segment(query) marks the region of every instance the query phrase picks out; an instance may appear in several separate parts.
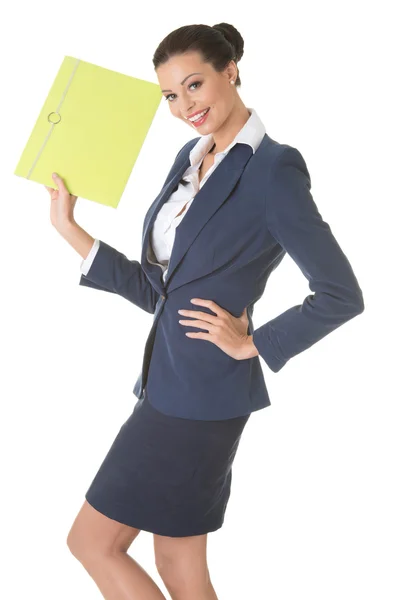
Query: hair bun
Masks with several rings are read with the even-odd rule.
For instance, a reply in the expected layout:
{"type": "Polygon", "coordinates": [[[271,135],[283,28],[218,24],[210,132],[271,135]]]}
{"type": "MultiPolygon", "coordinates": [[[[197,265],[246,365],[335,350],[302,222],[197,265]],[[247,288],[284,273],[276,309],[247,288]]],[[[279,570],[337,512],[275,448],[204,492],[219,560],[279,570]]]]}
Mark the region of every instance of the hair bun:
{"type": "Polygon", "coordinates": [[[235,56],[234,57],[235,62],[237,62],[242,58],[244,50],[244,42],[243,38],[237,29],[233,25],[226,23],[218,23],[220,24],[213,25],[213,29],[218,30],[227,40],[233,47],[235,56]]]}

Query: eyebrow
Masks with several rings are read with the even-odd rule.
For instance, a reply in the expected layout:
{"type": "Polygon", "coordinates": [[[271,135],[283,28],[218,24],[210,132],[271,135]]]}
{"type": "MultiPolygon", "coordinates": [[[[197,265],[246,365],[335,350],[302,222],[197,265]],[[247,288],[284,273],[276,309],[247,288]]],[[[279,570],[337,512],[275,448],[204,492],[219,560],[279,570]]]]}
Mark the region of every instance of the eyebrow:
{"type": "MultiPolygon", "coordinates": [[[[188,78],[193,75],[198,74],[203,74],[199,72],[195,72],[197,73],[193,73],[185,77],[183,81],[182,80],[181,85],[183,85],[188,78]]],[[[171,91],[169,92],[173,91],[169,89],[165,89],[160,91],[164,92],[171,91]]]]}

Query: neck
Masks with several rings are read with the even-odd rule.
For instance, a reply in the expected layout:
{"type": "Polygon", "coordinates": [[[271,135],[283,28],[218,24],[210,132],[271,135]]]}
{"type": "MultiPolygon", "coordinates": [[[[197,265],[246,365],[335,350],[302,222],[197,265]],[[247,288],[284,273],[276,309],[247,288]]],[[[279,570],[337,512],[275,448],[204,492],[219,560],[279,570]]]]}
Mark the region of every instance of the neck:
{"type": "Polygon", "coordinates": [[[233,109],[226,120],[220,128],[213,133],[214,145],[209,154],[215,154],[221,152],[230,145],[238,133],[243,127],[251,115],[250,111],[246,107],[243,102],[240,101],[239,105],[233,109]]]}

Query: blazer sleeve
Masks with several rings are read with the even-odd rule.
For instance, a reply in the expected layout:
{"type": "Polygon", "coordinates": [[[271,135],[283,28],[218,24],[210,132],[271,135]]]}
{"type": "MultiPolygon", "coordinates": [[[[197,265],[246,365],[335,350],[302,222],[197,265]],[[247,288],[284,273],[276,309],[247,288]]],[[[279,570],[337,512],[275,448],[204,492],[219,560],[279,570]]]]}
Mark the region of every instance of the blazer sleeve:
{"type": "Polygon", "coordinates": [[[159,295],[149,281],[141,265],[138,261],[128,259],[125,255],[103,241],[99,239],[99,247],[89,270],[86,276],[82,274],[79,283],[81,285],[87,285],[103,291],[108,291],[119,295],[146,311],[152,314],[155,312],[155,308],[159,295]]]}
{"type": "Polygon", "coordinates": [[[266,222],[269,232],[280,246],[291,256],[309,282],[309,287],[314,293],[307,296],[301,304],[293,306],[255,330],[253,334],[253,341],[260,355],[273,372],[277,372],[286,364],[288,360],[311,346],[331,332],[363,311],[364,307],[363,295],[349,261],[337,242],[328,223],[324,221],[312,197],[310,176],[305,162],[300,152],[291,146],[284,145],[284,149],[276,158],[270,173],[266,196],[266,222]]]}

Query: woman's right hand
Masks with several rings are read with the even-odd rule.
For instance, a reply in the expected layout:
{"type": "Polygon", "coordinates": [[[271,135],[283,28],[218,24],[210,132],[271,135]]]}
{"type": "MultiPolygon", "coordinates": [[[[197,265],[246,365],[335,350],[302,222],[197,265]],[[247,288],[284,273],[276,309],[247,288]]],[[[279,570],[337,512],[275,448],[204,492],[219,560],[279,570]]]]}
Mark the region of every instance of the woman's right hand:
{"type": "Polygon", "coordinates": [[[71,195],[68,191],[62,178],[55,174],[53,174],[53,179],[58,186],[58,190],[45,186],[49,193],[51,198],[50,219],[53,226],[59,231],[66,225],[74,222],[74,210],[77,199],[77,196],[71,195]]]}

